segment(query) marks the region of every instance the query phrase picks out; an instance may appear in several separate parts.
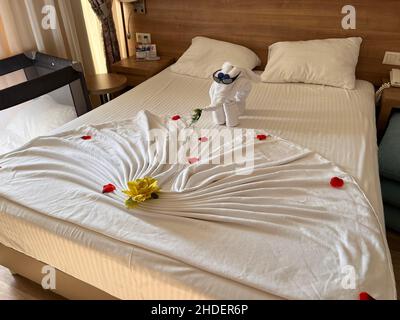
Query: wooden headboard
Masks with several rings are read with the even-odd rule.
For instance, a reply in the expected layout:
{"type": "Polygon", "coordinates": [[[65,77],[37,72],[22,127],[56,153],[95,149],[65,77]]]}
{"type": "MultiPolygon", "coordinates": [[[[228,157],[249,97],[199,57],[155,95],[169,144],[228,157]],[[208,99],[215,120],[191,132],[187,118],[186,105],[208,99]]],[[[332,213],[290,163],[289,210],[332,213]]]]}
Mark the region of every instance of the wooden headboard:
{"type": "MultiPolygon", "coordinates": [[[[382,65],[385,51],[400,51],[400,0],[270,0],[146,0],[147,14],[143,15],[136,14],[130,27],[137,32],[148,32],[152,34],[152,41],[157,44],[160,55],[169,55],[177,58],[189,47],[191,40],[194,36],[200,35],[244,45],[257,53],[265,65],[267,58],[267,47],[273,43],[278,41],[318,39],[339,37],[360,36],[364,39],[360,55],[357,71],[357,78],[368,80],[378,85],[388,76],[388,72],[393,66],[382,65]],[[343,30],[341,23],[344,14],[341,13],[343,5],[352,4],[356,8],[357,18],[356,30],[343,30]]],[[[135,44],[130,43],[132,53],[135,44]]]]}

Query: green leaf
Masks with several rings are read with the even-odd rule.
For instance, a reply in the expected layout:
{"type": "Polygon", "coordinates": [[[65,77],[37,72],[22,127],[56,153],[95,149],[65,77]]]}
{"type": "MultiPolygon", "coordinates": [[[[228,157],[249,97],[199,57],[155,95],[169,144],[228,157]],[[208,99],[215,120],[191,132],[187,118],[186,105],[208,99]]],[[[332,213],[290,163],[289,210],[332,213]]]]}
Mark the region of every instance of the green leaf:
{"type": "Polygon", "coordinates": [[[130,198],[126,200],[125,203],[126,207],[129,209],[135,208],[137,206],[137,202],[136,202],[131,198],[130,198]]]}
{"type": "Polygon", "coordinates": [[[193,114],[192,117],[192,121],[190,125],[191,126],[200,120],[201,117],[203,112],[203,109],[195,109],[193,114]]]}

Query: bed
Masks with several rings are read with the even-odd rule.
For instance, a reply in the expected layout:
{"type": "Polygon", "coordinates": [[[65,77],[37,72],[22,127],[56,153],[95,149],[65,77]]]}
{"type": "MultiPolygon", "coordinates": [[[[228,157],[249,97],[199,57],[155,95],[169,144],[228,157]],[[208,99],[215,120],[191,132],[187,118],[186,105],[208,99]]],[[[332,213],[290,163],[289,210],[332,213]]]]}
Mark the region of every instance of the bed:
{"type": "MultiPolygon", "coordinates": [[[[8,248],[53,266],[64,273],[105,292],[110,296],[121,299],[206,299],[210,298],[253,299],[282,299],[280,295],[270,294],[212,274],[145,249],[136,247],[75,225],[47,217],[11,201],[2,199],[0,203],[0,241],[3,245],[3,249],[8,248]]],[[[337,164],[341,168],[353,176],[371,203],[384,238],[384,222],[378,172],[375,122],[374,87],[366,81],[357,80],[355,90],[349,91],[331,87],[302,84],[257,84],[251,94],[246,115],[241,123],[242,127],[265,129],[272,134],[294,142],[316,152],[337,164]]],[[[197,107],[208,105],[208,91],[212,81],[176,74],[167,69],[128,93],[64,126],[55,133],[74,129],[86,124],[98,124],[132,118],[138,111],[146,109],[160,115],[186,114],[197,107]]],[[[386,291],[377,293],[378,297],[392,298],[396,296],[391,263],[386,241],[383,240],[387,271],[386,291]]],[[[13,269],[16,265],[7,265],[11,253],[3,254],[3,262],[0,254],[0,262],[13,269]]]]}
{"type": "MultiPolygon", "coordinates": [[[[269,58],[266,52],[268,46],[281,41],[305,40],[362,36],[364,40],[359,56],[356,74],[357,80],[353,91],[319,85],[263,83],[255,85],[248,101],[248,109],[240,125],[273,136],[264,143],[287,144],[294,149],[308,150],[320,160],[327,159],[337,173],[346,175],[346,183],[357,189],[357,197],[363,204],[353,212],[367,210],[368,214],[352,225],[352,211],[341,221],[335,213],[325,219],[311,220],[310,229],[328,231],[316,237],[308,237],[320,245],[298,248],[303,237],[294,238],[291,247],[281,248],[286,239],[278,232],[270,231],[279,240],[270,245],[269,239],[259,242],[258,250],[242,252],[237,258],[230,256],[227,248],[241,239],[253,237],[243,228],[243,235],[232,229],[233,238],[225,246],[209,245],[207,237],[203,239],[206,248],[186,252],[179,249],[164,255],[152,247],[134,245],[121,236],[111,232],[115,224],[120,225],[125,237],[132,235],[123,228],[133,227],[131,215],[126,217],[126,227],[119,219],[111,221],[106,212],[103,228],[93,228],[43,214],[28,204],[4,198],[0,199],[0,264],[39,283],[43,280],[42,267],[48,263],[56,268],[58,285],[55,291],[69,298],[170,299],[357,299],[360,291],[366,291],[377,299],[396,299],[396,292],[390,254],[385,237],[384,220],[378,172],[374,95],[374,85],[379,85],[391,67],[381,65],[384,51],[400,51],[396,22],[398,5],[388,0],[386,6],[376,6],[374,1],[360,1],[355,5],[357,10],[357,30],[343,29],[343,1],[318,1],[277,3],[258,0],[248,5],[222,5],[214,8],[212,0],[202,0],[185,7],[180,0],[147,0],[148,14],[135,16],[135,29],[149,31],[156,40],[160,55],[167,55],[177,58],[183,54],[193,37],[202,35],[246,46],[257,54],[264,66],[269,58]],[[330,248],[337,249],[343,262],[353,257],[368,275],[354,289],[324,292],[324,288],[313,287],[313,277],[327,280],[319,283],[328,287],[336,285],[331,283],[330,264],[324,264],[330,248]],[[203,259],[210,264],[227,256],[234,266],[249,266],[243,258],[255,259],[268,249],[273,258],[264,260],[234,277],[228,272],[216,272],[203,266],[194,253],[213,248],[222,248],[212,259],[203,259]],[[271,273],[264,268],[283,258],[291,263],[283,263],[271,273]],[[311,265],[304,265],[306,261],[294,248],[304,249],[304,256],[313,257],[311,265]],[[387,22],[377,33],[373,25],[379,22],[383,15],[387,22]],[[304,268],[287,268],[294,265],[293,257],[297,257],[304,268]],[[317,269],[303,277],[302,270],[310,270],[314,265],[317,269]],[[329,228],[322,229],[330,220],[334,224],[329,228]],[[261,277],[253,277],[252,271],[256,272],[261,277]],[[282,288],[272,285],[282,283],[282,288]],[[285,287],[289,282],[293,287],[285,287]]],[[[54,132],[52,136],[38,141],[57,142],[68,131],[66,140],[85,145],[78,137],[86,130],[109,129],[110,122],[125,121],[119,126],[122,130],[139,113],[142,120],[151,117],[150,112],[167,120],[176,115],[187,116],[193,109],[208,106],[211,80],[174,73],[169,68],[132,90],[101,107],[73,121],[54,132]]],[[[197,237],[201,230],[212,239],[212,227],[191,229],[197,237]]],[[[323,182],[321,188],[328,195],[337,193],[323,182]]],[[[120,201],[113,195],[101,197],[102,201],[120,201]]],[[[182,235],[182,231],[172,226],[170,236],[182,235]]],[[[212,121],[205,115],[200,125],[211,126],[212,121]]],[[[182,220],[188,224],[201,223],[202,218],[182,220]]],[[[57,158],[54,148],[47,148],[48,154],[57,158]]],[[[150,230],[148,224],[145,229],[132,229],[138,233],[150,230]]],[[[302,229],[296,225],[292,231],[297,235],[302,229]]],[[[17,161],[25,160],[26,153],[19,158],[8,157],[17,161]]],[[[8,170],[4,175],[0,170],[1,177],[10,178],[8,170]]],[[[213,61],[207,54],[202,62],[213,61]]],[[[228,264],[215,263],[215,269],[228,264]]],[[[92,158],[91,165],[97,167],[96,159],[92,158]]],[[[8,193],[1,184],[0,193],[8,193]]],[[[31,193],[26,197],[36,202],[31,193]]],[[[119,209],[122,203],[113,202],[119,209]]],[[[13,165],[6,160],[5,167],[13,165]]],[[[224,227],[233,226],[225,221],[224,227]]],[[[182,243],[191,236],[181,238],[182,243]]],[[[187,230],[183,222],[181,230],[187,230]]]]}

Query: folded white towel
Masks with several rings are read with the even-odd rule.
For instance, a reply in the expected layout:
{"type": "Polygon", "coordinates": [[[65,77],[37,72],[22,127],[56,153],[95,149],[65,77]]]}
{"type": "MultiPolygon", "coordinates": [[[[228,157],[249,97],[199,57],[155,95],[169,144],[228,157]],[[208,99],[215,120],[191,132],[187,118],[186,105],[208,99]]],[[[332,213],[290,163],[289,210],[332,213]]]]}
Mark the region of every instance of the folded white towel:
{"type": "Polygon", "coordinates": [[[225,75],[229,75],[230,78],[238,77],[233,83],[229,84],[219,83],[214,81],[210,89],[210,95],[211,103],[209,107],[204,110],[208,111],[212,111],[215,123],[221,125],[225,124],[230,127],[236,127],[239,123],[239,116],[244,114],[246,106],[246,100],[250,93],[252,88],[252,82],[256,82],[260,81],[259,76],[252,71],[248,69],[236,67],[228,62],[225,62],[220,71],[225,75]]]}

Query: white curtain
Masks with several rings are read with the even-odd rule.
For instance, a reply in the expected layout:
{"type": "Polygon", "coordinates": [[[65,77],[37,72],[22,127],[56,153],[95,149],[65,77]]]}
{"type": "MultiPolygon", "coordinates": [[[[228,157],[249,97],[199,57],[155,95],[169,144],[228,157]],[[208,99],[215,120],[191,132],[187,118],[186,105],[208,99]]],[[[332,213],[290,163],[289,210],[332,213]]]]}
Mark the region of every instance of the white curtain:
{"type": "Polygon", "coordinates": [[[92,74],[95,73],[93,61],[93,56],[90,49],[85,23],[80,0],[0,0],[0,59],[23,52],[33,50],[64,58],[80,61],[83,65],[86,73],[92,74]],[[49,11],[45,11],[47,5],[55,10],[56,16],[56,20],[55,28],[43,28],[42,22],[48,15],[49,11]]]}

